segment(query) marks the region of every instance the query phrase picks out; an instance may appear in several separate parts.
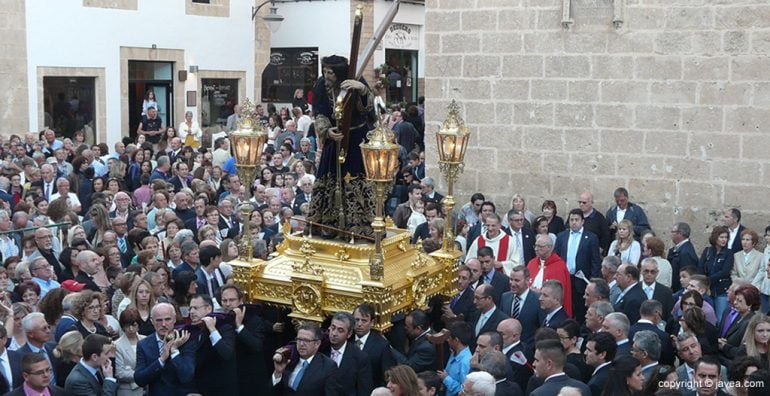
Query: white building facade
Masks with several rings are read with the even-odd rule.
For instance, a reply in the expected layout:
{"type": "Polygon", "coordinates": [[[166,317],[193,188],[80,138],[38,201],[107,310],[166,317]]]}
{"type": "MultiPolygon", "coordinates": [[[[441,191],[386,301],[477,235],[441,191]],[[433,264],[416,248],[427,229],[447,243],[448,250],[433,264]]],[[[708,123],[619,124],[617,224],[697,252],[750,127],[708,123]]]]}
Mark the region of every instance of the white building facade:
{"type": "MultiPolygon", "coordinates": [[[[352,11],[359,3],[365,7],[371,27],[365,27],[361,42],[361,50],[393,2],[382,0],[344,0],[276,2],[275,6],[284,19],[273,33],[261,18],[269,12],[270,3],[263,7],[253,21],[251,11],[265,0],[28,0],[20,7],[17,0],[0,0],[11,13],[5,35],[0,34],[0,47],[12,49],[0,60],[13,66],[0,74],[8,93],[0,97],[0,106],[13,110],[0,114],[0,134],[7,136],[52,127],[62,136],[70,136],[83,129],[89,142],[107,142],[110,146],[127,136],[133,137],[141,118],[143,101],[150,90],[155,94],[157,106],[166,126],[175,126],[183,121],[185,112],[191,111],[204,130],[212,133],[220,130],[235,104],[246,96],[264,104],[273,101],[278,107],[290,102],[295,89],[310,87],[320,74],[320,59],[330,54],[349,56],[352,11]]],[[[392,60],[394,71],[394,101],[414,101],[421,92],[424,58],[424,2],[410,1],[403,5],[370,64],[375,68],[392,60]]],[[[377,76],[388,76],[388,69],[382,69],[377,76]]],[[[377,78],[371,73],[367,77],[371,80],[377,78]]]]}

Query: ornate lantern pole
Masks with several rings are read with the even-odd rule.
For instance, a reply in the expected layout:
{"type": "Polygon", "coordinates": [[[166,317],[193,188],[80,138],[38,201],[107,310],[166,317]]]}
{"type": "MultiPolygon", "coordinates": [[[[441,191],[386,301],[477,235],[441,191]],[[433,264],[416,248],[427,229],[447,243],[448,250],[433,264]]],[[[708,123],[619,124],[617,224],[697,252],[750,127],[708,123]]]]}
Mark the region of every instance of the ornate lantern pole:
{"type": "Polygon", "coordinates": [[[442,250],[446,253],[450,253],[454,250],[454,234],[453,227],[451,223],[451,216],[455,203],[453,196],[453,185],[457,180],[464,167],[464,157],[468,144],[470,133],[459,114],[460,110],[458,105],[454,99],[448,107],[449,112],[438,133],[437,138],[439,161],[439,167],[441,172],[448,184],[448,192],[443,201],[444,208],[448,221],[445,227],[442,250]]]}
{"type": "Polygon", "coordinates": [[[367,141],[360,145],[368,181],[374,184],[376,200],[375,216],[372,226],[375,236],[375,253],[370,259],[370,276],[373,281],[381,281],[384,275],[384,258],[382,250],[382,240],[385,234],[385,227],[383,205],[387,187],[393,183],[395,175],[399,168],[399,162],[398,158],[399,146],[393,142],[395,134],[379,121],[377,128],[367,134],[367,141]]]}
{"type": "MultiPolygon", "coordinates": [[[[254,106],[247,97],[242,104],[242,113],[238,125],[238,130],[230,134],[230,138],[235,154],[235,162],[238,175],[246,189],[246,199],[249,198],[251,187],[253,183],[267,136],[261,123],[257,118],[254,110],[254,106]]],[[[241,239],[241,258],[251,262],[252,254],[252,248],[250,228],[250,217],[254,207],[247,200],[239,208],[245,225],[241,239]]]]}

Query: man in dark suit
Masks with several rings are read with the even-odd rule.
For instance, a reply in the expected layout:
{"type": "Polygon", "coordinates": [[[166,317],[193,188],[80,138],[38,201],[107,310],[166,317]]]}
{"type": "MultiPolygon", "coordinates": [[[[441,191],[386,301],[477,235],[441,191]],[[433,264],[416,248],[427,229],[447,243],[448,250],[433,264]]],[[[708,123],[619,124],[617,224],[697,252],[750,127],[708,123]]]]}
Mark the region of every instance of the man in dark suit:
{"type": "Polygon", "coordinates": [[[127,229],[125,233],[134,228],[133,221],[134,213],[130,212],[131,198],[126,192],[121,191],[115,194],[114,201],[117,208],[109,213],[110,219],[115,219],[117,216],[125,220],[127,225],[127,229]]]}
{"type": "Polygon", "coordinates": [[[584,352],[586,363],[594,368],[594,370],[588,383],[592,396],[601,396],[608,377],[611,363],[615,357],[617,347],[615,339],[608,332],[599,332],[591,335],[585,340],[586,348],[584,352]]]}
{"type": "Polygon", "coordinates": [[[225,285],[226,277],[219,267],[222,260],[221,250],[215,246],[204,246],[199,249],[199,255],[200,264],[195,272],[196,274],[197,293],[201,294],[206,294],[212,299],[216,297],[221,287],[225,285]]]}
{"type": "MultiPolygon", "coordinates": [[[[509,284],[510,290],[502,295],[500,308],[504,313],[512,318],[517,319],[522,328],[521,333],[521,340],[526,344],[531,344],[535,332],[544,319],[544,314],[540,307],[540,295],[536,292],[529,289],[529,282],[530,276],[529,271],[525,265],[515,266],[511,273],[509,284]],[[518,312],[516,308],[518,301],[518,312]]],[[[526,381],[522,387],[523,389],[526,385],[526,381]]]]}
{"type": "Polygon", "coordinates": [[[213,300],[208,294],[198,294],[190,301],[190,318],[193,326],[206,326],[197,336],[196,365],[195,369],[197,389],[199,393],[208,394],[235,395],[238,391],[236,372],[237,368],[235,356],[235,333],[231,325],[218,320],[215,316],[210,315],[213,311],[213,300]]]}
{"type": "Polygon", "coordinates": [[[519,251],[518,264],[525,265],[535,257],[535,233],[530,227],[523,227],[526,220],[522,211],[515,209],[511,209],[507,214],[507,220],[510,227],[504,227],[502,230],[512,237],[512,245],[516,247],[519,251]]]}
{"type": "Polygon", "coordinates": [[[31,183],[31,187],[39,187],[41,190],[44,198],[49,202],[52,202],[51,197],[58,192],[57,188],[56,183],[57,176],[52,165],[50,164],[45,164],[40,167],[40,172],[41,180],[31,183]]]}
{"type": "Polygon", "coordinates": [[[632,344],[628,337],[630,325],[629,321],[626,315],[621,312],[614,312],[607,315],[604,320],[602,326],[602,331],[611,334],[615,339],[617,347],[616,356],[631,355],[632,344]]]}
{"type": "Polygon", "coordinates": [[[666,286],[656,281],[659,271],[657,261],[651,258],[647,258],[642,261],[641,269],[642,275],[642,282],[641,286],[647,300],[654,300],[658,301],[662,304],[663,314],[662,320],[667,321],[674,306],[673,294],[672,290],[666,286]]]}
{"type": "Polygon", "coordinates": [[[85,396],[107,396],[116,395],[118,386],[113,374],[112,362],[110,358],[112,344],[108,337],[98,334],[90,334],[84,339],[82,347],[83,358],[75,366],[66,379],[65,388],[67,395],[78,396],[80,395],[85,396]]]}
{"type": "Polygon", "coordinates": [[[243,304],[243,292],[235,285],[224,285],[220,290],[220,303],[225,312],[233,313],[235,320],[235,347],[237,366],[237,382],[239,390],[239,395],[264,394],[269,394],[272,388],[264,362],[265,344],[265,337],[269,330],[270,324],[264,320],[259,315],[252,313],[246,318],[246,308],[243,304]]]}
{"type": "Polygon", "coordinates": [[[667,258],[671,265],[672,269],[672,290],[677,291],[681,288],[688,285],[680,285],[679,272],[681,268],[690,267],[697,267],[698,261],[698,256],[689,238],[691,230],[689,224],[681,222],[676,224],[672,227],[671,234],[671,239],[675,245],[668,251],[667,258]]]}
{"type": "Polygon", "coordinates": [[[497,331],[501,336],[503,344],[501,351],[504,355],[510,367],[510,371],[511,375],[508,379],[517,384],[521,389],[525,389],[529,378],[532,376],[533,371],[527,364],[527,360],[525,356],[525,345],[522,340],[522,323],[516,319],[510,318],[502,321],[498,324],[497,331]]]}
{"type": "Polygon", "coordinates": [[[657,325],[661,322],[664,308],[658,300],[648,300],[642,303],[640,310],[641,318],[629,328],[628,338],[633,340],[636,333],[640,331],[648,330],[654,332],[660,340],[660,356],[659,360],[661,364],[668,365],[674,365],[675,353],[671,339],[669,334],[658,328],[657,325]]]}
{"type": "Polygon", "coordinates": [[[23,384],[21,384],[11,392],[5,394],[9,396],[26,396],[25,386],[42,395],[47,390],[50,396],[65,396],[65,391],[61,388],[51,384],[52,369],[50,364],[46,358],[40,354],[32,353],[27,355],[23,358],[21,363],[22,367],[23,384]]]}
{"type": "Polygon", "coordinates": [[[746,229],[741,223],[741,213],[739,209],[735,208],[732,208],[725,211],[724,218],[725,227],[726,225],[730,233],[729,235],[728,246],[733,254],[742,250],[741,239],[741,233],[746,229]]]}
{"type": "Polygon", "coordinates": [[[556,280],[548,280],[542,284],[539,298],[542,320],[540,323],[542,327],[546,327],[556,330],[565,320],[569,319],[563,307],[563,288],[560,282],[556,280]]]}
{"type": "Polygon", "coordinates": [[[639,276],[639,270],[635,265],[623,264],[618,269],[616,276],[616,281],[621,292],[617,300],[612,302],[615,312],[623,312],[632,324],[636,322],[640,319],[639,310],[643,301],[647,300],[647,296],[642,288],[641,282],[638,282],[639,276]]]}
{"type": "MultiPolygon", "coordinates": [[[[194,208],[195,216],[188,219],[185,223],[185,227],[193,232],[194,236],[197,236],[197,232],[199,228],[207,224],[206,211],[207,207],[206,204],[206,200],[203,198],[197,198],[194,202],[194,208]]],[[[218,212],[217,214],[217,220],[215,223],[218,228],[218,212]]],[[[214,208],[216,212],[216,208],[214,207],[214,208]]]]}
{"type": "Polygon", "coordinates": [[[475,351],[476,344],[475,339],[480,335],[486,332],[495,331],[500,322],[508,318],[506,314],[497,307],[493,299],[493,295],[494,291],[491,285],[485,284],[476,288],[474,292],[474,301],[476,309],[470,318],[469,322],[474,330],[474,341],[469,345],[471,352],[475,351]]]}
{"type": "Polygon", "coordinates": [[[353,313],[355,324],[354,329],[355,337],[351,340],[353,345],[360,349],[368,356],[372,373],[373,386],[377,387],[385,385],[384,373],[391,367],[395,365],[393,355],[390,351],[390,346],[385,338],[379,333],[372,330],[374,315],[374,309],[369,305],[363,304],[356,307],[353,313]]]}
{"type": "Polygon", "coordinates": [[[439,367],[435,359],[435,346],[427,339],[427,335],[430,331],[430,324],[429,319],[426,313],[420,310],[415,310],[405,317],[404,323],[408,337],[411,341],[406,357],[396,349],[391,347],[394,358],[399,364],[405,364],[409,366],[416,372],[420,372],[428,370],[435,370],[439,367]]]}
{"type": "Polygon", "coordinates": [[[342,390],[336,382],[338,366],[333,360],[318,352],[321,342],[322,334],[321,330],[316,324],[307,323],[300,326],[297,331],[297,352],[300,358],[292,362],[287,359],[282,362],[274,362],[274,371],[272,377],[272,381],[275,393],[283,395],[300,395],[304,396],[327,395],[338,395],[342,390]]]}
{"type": "Polygon", "coordinates": [[[583,212],[579,209],[573,209],[568,216],[568,223],[569,229],[559,233],[553,251],[564,260],[570,273],[572,294],[572,311],[576,320],[582,323],[584,319],[586,308],[584,298],[585,289],[587,284],[586,280],[597,277],[601,277],[601,269],[600,242],[596,235],[587,228],[583,212]]]}
{"type": "MultiPolygon", "coordinates": [[[[442,307],[443,312],[442,317],[445,322],[449,319],[462,315],[464,321],[468,321],[472,313],[475,309],[473,298],[474,294],[471,284],[473,276],[470,268],[465,265],[461,265],[458,269],[458,294],[453,297],[448,304],[442,307]]],[[[481,265],[476,259],[475,265],[481,265]]]]}
{"type": "Polygon", "coordinates": [[[240,226],[238,220],[233,214],[234,203],[229,199],[221,199],[218,205],[220,215],[218,225],[218,229],[222,238],[230,238],[233,234],[234,231],[236,236],[240,230],[240,226]]]}
{"type": "MultiPolygon", "coordinates": [[[[693,375],[693,382],[695,386],[696,390],[689,390],[682,392],[683,396],[728,396],[728,394],[720,385],[721,374],[724,369],[717,359],[711,356],[704,356],[698,360],[695,364],[693,375]]],[[[759,387],[766,389],[767,384],[763,384],[759,387]]]]}
{"type": "Polygon", "coordinates": [[[332,317],[329,329],[329,345],[322,348],[322,353],[330,357],[337,365],[339,369],[335,373],[337,382],[341,387],[344,395],[357,396],[369,396],[374,386],[369,356],[352,342],[348,342],[353,332],[354,318],[349,312],[338,312],[332,317]]]}
{"type": "MultiPolygon", "coordinates": [[[[39,312],[32,312],[24,317],[22,321],[22,326],[25,332],[27,343],[17,350],[23,356],[34,353],[44,355],[52,368],[54,359],[53,353],[56,343],[51,341],[51,330],[45,319],[43,314],[39,312]]],[[[51,374],[51,385],[56,383],[55,374],[51,374]]]]}
{"type": "Polygon", "coordinates": [[[197,344],[193,341],[188,342],[190,335],[187,331],[181,331],[178,337],[168,335],[174,332],[174,326],[176,318],[176,312],[174,307],[167,303],[161,303],[154,306],[151,313],[152,322],[155,329],[154,333],[141,340],[137,345],[136,368],[134,374],[134,381],[141,387],[148,387],[148,396],[183,395],[190,393],[195,393],[194,383],[195,375],[195,356],[197,344]]]}
{"type": "Polygon", "coordinates": [[[20,386],[24,380],[22,376],[22,356],[19,352],[6,349],[5,345],[8,340],[7,330],[3,325],[0,329],[0,394],[4,394],[9,392],[13,389],[20,386]]]}
{"type": "Polygon", "coordinates": [[[507,362],[508,358],[502,352],[495,350],[486,352],[480,360],[480,366],[481,370],[490,374],[494,377],[496,385],[495,390],[495,396],[522,396],[523,392],[520,386],[515,382],[506,377],[509,366],[507,362]]]}
{"type": "Polygon", "coordinates": [[[550,396],[557,395],[562,388],[568,386],[578,388],[583,396],[587,396],[591,394],[589,387],[584,383],[569,377],[564,373],[564,367],[566,360],[566,355],[560,340],[549,339],[538,342],[536,346],[534,364],[534,371],[537,377],[544,380],[544,383],[532,392],[530,396],[550,396]]]}
{"type": "Polygon", "coordinates": [[[493,288],[493,296],[495,304],[500,304],[501,300],[502,294],[509,290],[509,280],[507,276],[501,272],[496,270],[498,262],[495,258],[493,250],[488,246],[484,246],[478,250],[478,257],[475,259],[471,258],[466,261],[477,260],[480,262],[482,270],[482,274],[478,280],[476,288],[483,284],[490,284],[493,288]]]}
{"type": "Polygon", "coordinates": [[[112,227],[115,232],[117,246],[120,253],[121,264],[123,268],[126,268],[130,263],[135,254],[132,246],[128,241],[127,233],[129,228],[127,221],[120,217],[112,218],[112,227]]]}
{"type": "Polygon", "coordinates": [[[440,205],[444,197],[443,195],[435,191],[434,180],[430,177],[424,177],[419,181],[422,187],[422,191],[423,199],[427,202],[432,202],[440,205]]]}
{"type": "Polygon", "coordinates": [[[594,201],[593,194],[589,192],[585,192],[580,194],[578,202],[580,211],[584,217],[586,230],[595,234],[599,241],[599,246],[602,252],[606,253],[612,241],[607,221],[603,214],[593,208],[594,201]]]}

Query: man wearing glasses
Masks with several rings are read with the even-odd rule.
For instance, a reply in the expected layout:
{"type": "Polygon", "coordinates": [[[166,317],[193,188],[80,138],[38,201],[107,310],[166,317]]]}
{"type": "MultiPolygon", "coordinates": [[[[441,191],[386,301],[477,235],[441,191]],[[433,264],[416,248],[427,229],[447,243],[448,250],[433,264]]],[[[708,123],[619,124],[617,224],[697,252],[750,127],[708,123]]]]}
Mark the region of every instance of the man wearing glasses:
{"type": "Polygon", "coordinates": [[[51,365],[45,357],[39,354],[28,354],[21,361],[22,374],[24,383],[6,395],[13,396],[40,395],[48,393],[51,396],[64,396],[65,393],[63,389],[51,384],[52,370],[51,365]]]}
{"type": "Polygon", "coordinates": [[[31,262],[33,263],[29,266],[29,270],[32,276],[32,280],[40,286],[40,298],[42,299],[50,290],[61,287],[58,281],[52,279],[52,270],[46,259],[41,257],[31,262]]]}
{"type": "Polygon", "coordinates": [[[60,255],[60,249],[54,249],[54,238],[50,228],[42,227],[35,230],[34,234],[36,247],[36,251],[29,256],[28,261],[34,262],[39,257],[44,258],[54,269],[58,278],[61,278],[64,267],[59,261],[57,257],[60,255]]]}
{"type": "Polygon", "coordinates": [[[316,324],[308,323],[299,327],[297,332],[296,345],[300,360],[293,362],[286,361],[274,362],[274,372],[272,378],[272,383],[278,394],[327,395],[332,395],[342,393],[333,375],[338,369],[337,364],[331,359],[322,354],[317,353],[321,343],[322,332],[316,324]]]}

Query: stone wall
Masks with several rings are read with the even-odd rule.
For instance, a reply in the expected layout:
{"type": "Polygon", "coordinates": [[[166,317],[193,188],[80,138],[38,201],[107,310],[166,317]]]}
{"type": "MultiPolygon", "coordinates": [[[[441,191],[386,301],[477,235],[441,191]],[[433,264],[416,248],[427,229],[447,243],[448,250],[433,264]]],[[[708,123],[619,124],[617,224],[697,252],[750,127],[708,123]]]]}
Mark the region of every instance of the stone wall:
{"type": "Polygon", "coordinates": [[[27,56],[26,45],[26,31],[25,8],[24,2],[16,0],[0,0],[0,135],[7,137],[13,134],[22,135],[28,132],[29,124],[28,120],[29,112],[27,85],[28,80],[26,65],[27,56]]]}
{"type": "Polygon", "coordinates": [[[693,237],[699,250],[705,246],[710,228],[720,219],[724,207],[737,206],[744,212],[744,224],[762,234],[770,219],[770,136],[766,130],[770,125],[770,2],[763,0],[613,0],[571,0],[571,26],[563,28],[562,0],[428,0],[426,8],[426,110],[429,174],[437,176],[434,136],[446,114],[445,108],[451,99],[457,99],[473,136],[466,157],[466,170],[455,190],[459,204],[465,203],[473,192],[481,191],[507,211],[512,193],[522,193],[535,214],[544,198],[555,200],[562,215],[575,206],[580,191],[593,191],[597,208],[603,212],[611,205],[613,190],[620,185],[629,188],[631,200],[646,208],[655,231],[668,241],[668,232],[673,221],[686,221],[693,226],[693,237]],[[622,22],[618,27],[612,23],[617,14],[622,22]]]}

